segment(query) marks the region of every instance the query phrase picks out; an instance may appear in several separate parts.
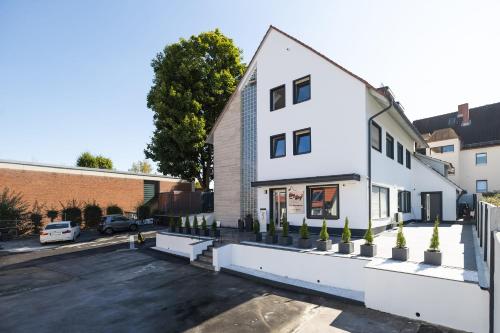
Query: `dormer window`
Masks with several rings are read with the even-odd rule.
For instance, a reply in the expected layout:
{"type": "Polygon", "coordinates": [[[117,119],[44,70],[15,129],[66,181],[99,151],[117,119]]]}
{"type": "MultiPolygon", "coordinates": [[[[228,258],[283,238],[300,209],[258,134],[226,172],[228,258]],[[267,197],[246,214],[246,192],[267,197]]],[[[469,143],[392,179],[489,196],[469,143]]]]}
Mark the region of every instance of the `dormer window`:
{"type": "Polygon", "coordinates": [[[311,85],[310,76],[307,76],[302,78],[298,79],[293,82],[293,86],[294,94],[293,93],[294,100],[294,104],[296,104],[309,100],[311,97],[311,85]]]}

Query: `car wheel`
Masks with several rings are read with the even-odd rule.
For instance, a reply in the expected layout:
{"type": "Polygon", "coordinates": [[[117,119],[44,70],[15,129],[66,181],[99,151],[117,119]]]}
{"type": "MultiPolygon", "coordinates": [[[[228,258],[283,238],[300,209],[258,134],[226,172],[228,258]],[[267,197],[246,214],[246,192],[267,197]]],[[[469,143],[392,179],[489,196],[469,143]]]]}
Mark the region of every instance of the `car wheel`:
{"type": "Polygon", "coordinates": [[[113,229],[111,228],[106,228],[108,229],[104,229],[106,230],[104,231],[106,235],[112,235],[113,233],[113,229]]]}
{"type": "Polygon", "coordinates": [[[130,230],[131,231],[136,231],[138,227],[137,226],[136,224],[132,224],[132,226],[131,224],[129,228],[130,230]]]}

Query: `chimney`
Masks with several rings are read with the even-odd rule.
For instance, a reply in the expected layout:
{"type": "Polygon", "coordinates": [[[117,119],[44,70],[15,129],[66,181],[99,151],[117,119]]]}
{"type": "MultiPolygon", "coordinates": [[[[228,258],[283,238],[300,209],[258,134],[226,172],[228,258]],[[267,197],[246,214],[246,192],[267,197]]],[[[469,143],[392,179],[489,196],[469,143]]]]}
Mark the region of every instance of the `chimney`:
{"type": "Polygon", "coordinates": [[[458,106],[458,112],[457,117],[462,118],[461,126],[466,126],[470,124],[469,108],[468,103],[463,104],[459,105],[458,106]]]}

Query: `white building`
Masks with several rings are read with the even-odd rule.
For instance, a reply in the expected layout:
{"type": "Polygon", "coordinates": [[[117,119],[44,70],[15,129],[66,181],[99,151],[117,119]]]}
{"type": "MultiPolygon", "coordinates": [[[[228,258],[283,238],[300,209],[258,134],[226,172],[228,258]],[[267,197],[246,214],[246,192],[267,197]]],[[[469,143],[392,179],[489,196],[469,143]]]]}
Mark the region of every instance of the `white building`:
{"type": "Polygon", "coordinates": [[[383,231],[398,220],[433,220],[438,215],[444,221],[456,221],[456,196],[463,190],[437,171],[446,167],[441,161],[432,161],[439,166],[434,170],[430,163],[414,154],[415,144],[427,147],[425,140],[405,115],[400,105],[395,103],[388,87],[375,88],[367,82],[298,40],[271,26],[264,37],[249,65],[248,69],[209,135],[208,142],[214,144],[215,188],[215,215],[222,225],[235,226],[238,219],[248,214],[257,215],[262,222],[271,220],[279,222],[285,215],[293,228],[300,226],[304,217],[310,227],[319,228],[324,217],[331,232],[339,234],[347,216],[353,235],[362,235],[367,228],[370,214],[375,232],[383,231]],[[374,115],[372,126],[367,126],[374,115]]]}

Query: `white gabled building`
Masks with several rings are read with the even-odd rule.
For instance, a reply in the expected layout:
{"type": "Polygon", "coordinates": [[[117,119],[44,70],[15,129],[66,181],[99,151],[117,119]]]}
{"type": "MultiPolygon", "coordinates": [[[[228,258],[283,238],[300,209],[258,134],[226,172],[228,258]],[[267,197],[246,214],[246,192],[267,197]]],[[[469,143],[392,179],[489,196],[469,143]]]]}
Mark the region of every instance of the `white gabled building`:
{"type": "Polygon", "coordinates": [[[208,142],[214,144],[215,189],[215,214],[224,226],[236,226],[238,218],[251,214],[266,222],[272,219],[279,222],[285,215],[292,226],[299,227],[305,217],[310,228],[320,227],[324,217],[331,232],[340,233],[345,217],[349,218],[353,235],[362,235],[367,228],[370,214],[376,233],[384,230],[399,220],[433,220],[438,214],[444,221],[456,221],[456,197],[463,190],[437,171],[446,168],[437,161],[430,163],[414,153],[414,145],[427,146],[426,142],[405,115],[387,87],[375,88],[367,82],[298,40],[271,26],[266,33],[237,89],[230,99],[209,136],[208,142]],[[374,115],[372,126],[367,126],[374,115]]]}

